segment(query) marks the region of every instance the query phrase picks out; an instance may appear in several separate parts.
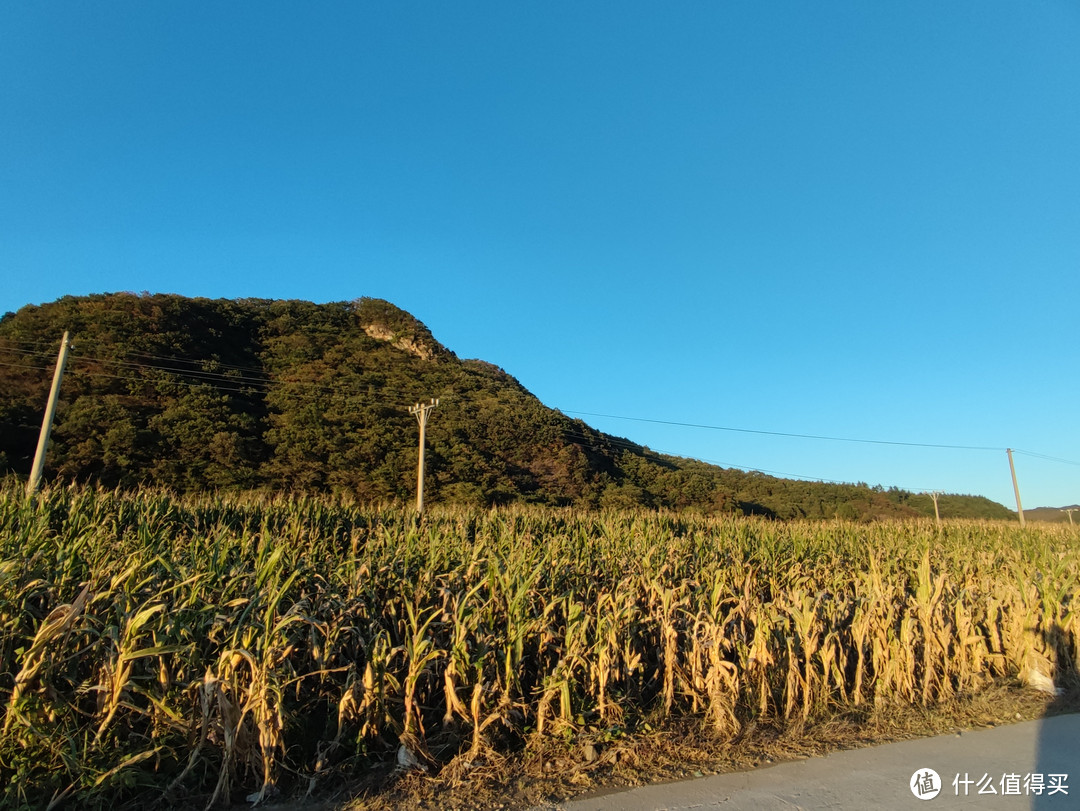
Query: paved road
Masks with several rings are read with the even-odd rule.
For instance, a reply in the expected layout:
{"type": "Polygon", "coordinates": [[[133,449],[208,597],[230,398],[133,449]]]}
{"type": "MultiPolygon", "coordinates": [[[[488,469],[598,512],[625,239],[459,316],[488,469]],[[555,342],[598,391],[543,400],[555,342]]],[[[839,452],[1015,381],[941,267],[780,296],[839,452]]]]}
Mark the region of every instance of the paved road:
{"type": "Polygon", "coordinates": [[[1080,713],[989,729],[834,753],[825,757],[790,762],[743,772],[711,776],[680,782],[639,788],[545,807],[565,811],[681,811],[795,809],[873,809],[877,811],[952,808],[981,809],[1046,809],[1070,811],[1080,810],[1080,713]],[[925,780],[926,769],[935,770],[940,779],[933,782],[939,793],[931,799],[917,798],[910,785],[916,773],[925,780]],[[1052,784],[1068,786],[1063,790],[1052,790],[1052,784]],[[1034,793],[1041,777],[1042,794],[1034,793]]]}

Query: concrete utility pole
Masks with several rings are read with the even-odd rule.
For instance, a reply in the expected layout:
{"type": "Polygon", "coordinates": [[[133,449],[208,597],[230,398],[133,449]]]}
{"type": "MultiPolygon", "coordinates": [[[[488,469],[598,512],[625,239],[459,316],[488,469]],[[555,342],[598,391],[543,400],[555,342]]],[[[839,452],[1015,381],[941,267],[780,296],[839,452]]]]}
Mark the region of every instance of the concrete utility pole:
{"type": "Polygon", "coordinates": [[[941,525],[941,521],[938,506],[938,496],[941,494],[937,491],[931,491],[929,494],[933,501],[935,512],[936,525],[940,529],[941,525]]]}
{"type": "Polygon", "coordinates": [[[425,452],[425,444],[426,428],[429,412],[437,406],[440,401],[433,397],[429,404],[418,403],[409,408],[409,412],[416,416],[420,427],[419,440],[419,452],[417,486],[417,513],[422,515],[423,509],[424,468],[425,452]]]}
{"type": "Polygon", "coordinates": [[[1021,502],[1020,492],[1018,486],[1011,448],[1007,448],[1007,451],[1012,479],[1018,514],[1021,527],[1025,527],[1025,520],[1021,502]]]}
{"type": "Polygon", "coordinates": [[[63,335],[46,410],[43,420],[29,481],[27,485],[27,495],[32,496],[37,490],[41,481],[46,451],[50,435],[61,383],[66,364],[69,347],[69,334],[66,330],[63,335]]]}
{"type": "Polygon", "coordinates": [[[1068,516],[1069,522],[1071,526],[1075,526],[1072,516],[1072,513],[1077,511],[1076,508],[1065,508],[1061,510],[1066,512],[1068,516]]]}

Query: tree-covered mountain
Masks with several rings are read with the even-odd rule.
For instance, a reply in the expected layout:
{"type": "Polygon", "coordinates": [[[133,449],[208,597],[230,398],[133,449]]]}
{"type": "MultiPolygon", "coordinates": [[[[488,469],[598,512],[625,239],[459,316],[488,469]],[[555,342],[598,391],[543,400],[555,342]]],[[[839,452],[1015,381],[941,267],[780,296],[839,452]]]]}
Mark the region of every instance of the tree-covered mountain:
{"type": "MultiPolygon", "coordinates": [[[[505,371],[479,360],[460,360],[409,314],[384,301],[367,298],[331,304],[253,299],[217,300],[127,293],[64,298],[42,306],[27,306],[0,319],[0,470],[28,474],[62,332],[70,331],[72,344],[45,475],[123,487],[147,482],[181,491],[221,488],[350,494],[361,500],[407,500],[414,495],[418,427],[408,405],[440,399],[427,427],[427,500],[491,504],[519,501],[588,507],[643,506],[754,513],[778,517],[830,517],[869,518],[934,514],[930,498],[898,490],[786,480],[658,454],[627,440],[601,433],[544,405],[505,371]]],[[[949,495],[938,500],[943,516],[1008,518],[1013,513],[988,499],[949,495]]]]}

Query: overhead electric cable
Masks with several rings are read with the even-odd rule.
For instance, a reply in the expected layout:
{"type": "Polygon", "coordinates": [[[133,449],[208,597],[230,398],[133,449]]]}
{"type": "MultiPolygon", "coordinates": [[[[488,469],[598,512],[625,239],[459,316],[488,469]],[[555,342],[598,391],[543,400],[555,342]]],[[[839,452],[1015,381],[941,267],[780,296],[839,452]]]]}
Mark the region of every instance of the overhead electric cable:
{"type": "Polygon", "coordinates": [[[44,350],[27,350],[14,347],[4,347],[0,346],[0,351],[8,352],[16,354],[31,355],[43,356],[48,357],[55,353],[55,347],[52,351],[44,350]]]}
{"type": "MultiPolygon", "coordinates": [[[[170,374],[196,378],[192,380],[175,377],[165,381],[142,378],[152,386],[165,383],[190,387],[208,386],[220,392],[251,395],[256,394],[266,395],[274,388],[300,388],[300,392],[288,391],[289,398],[314,401],[317,394],[340,396],[361,399],[365,404],[396,409],[409,399],[415,399],[415,392],[392,392],[394,399],[386,398],[374,399],[364,393],[358,393],[345,387],[332,387],[306,381],[280,381],[270,380],[246,382],[242,379],[230,376],[210,376],[147,364],[122,363],[122,368],[133,373],[142,370],[164,371],[170,374]]],[[[141,379],[126,375],[92,371],[75,365],[71,370],[71,375],[129,381],[141,379]]],[[[48,371],[48,367],[31,367],[18,364],[4,364],[26,369],[33,368],[48,371]]],[[[91,361],[85,357],[72,356],[73,363],[91,361]]]]}
{"type": "MultiPolygon", "coordinates": [[[[566,438],[573,443],[584,447],[584,441],[601,442],[631,450],[642,450],[657,456],[667,456],[680,459],[687,459],[727,469],[759,473],[782,478],[841,485],[857,486],[856,482],[830,479],[822,477],[758,468],[736,463],[731,463],[699,457],[690,457],[670,451],[644,446],[631,441],[608,436],[603,440],[578,433],[566,431],[566,438]]],[[[899,489],[914,493],[932,488],[916,488],[897,486],[899,489]]]]}
{"type": "Polygon", "coordinates": [[[226,382],[239,383],[250,383],[254,385],[263,385],[278,382],[266,377],[255,378],[194,369],[187,369],[149,364],[98,358],[87,356],[74,356],[80,361],[98,363],[136,369],[152,369],[190,377],[222,380],[226,382]]]}
{"type": "Polygon", "coordinates": [[[866,439],[771,431],[692,423],[655,419],[605,414],[568,410],[562,410],[566,414],[576,414],[611,419],[722,431],[819,440],[871,444],[949,449],[992,451],[1006,450],[1002,447],[955,445],[866,439]]]}
{"type": "MultiPolygon", "coordinates": [[[[348,393],[343,386],[330,386],[311,381],[275,379],[263,376],[258,377],[226,374],[202,370],[179,368],[154,364],[93,357],[82,355],[72,355],[74,361],[118,366],[132,370],[154,370],[185,377],[194,378],[201,382],[208,382],[213,385],[217,381],[234,386],[242,386],[259,391],[266,392],[276,386],[296,386],[336,394],[348,393]]],[[[380,387],[379,392],[399,397],[404,401],[415,398],[417,392],[380,387]]],[[[384,399],[375,403],[395,407],[399,404],[392,403],[384,399]]]]}
{"type": "MultiPolygon", "coordinates": [[[[342,387],[333,387],[310,381],[279,380],[263,375],[264,370],[227,364],[213,359],[193,359],[173,356],[169,357],[130,351],[125,357],[142,357],[177,364],[212,364],[214,368],[256,373],[254,375],[232,374],[195,368],[187,369],[135,361],[84,356],[72,353],[71,362],[106,364],[132,370],[155,370],[182,377],[193,378],[195,382],[176,379],[170,382],[192,386],[207,385],[219,391],[242,394],[267,393],[274,387],[285,386],[336,395],[349,395],[342,387]]],[[[1002,447],[883,440],[773,431],[572,410],[559,410],[564,414],[719,431],[851,443],[960,450],[1003,451],[1002,447]]],[[[395,407],[416,397],[415,391],[379,387],[380,400],[366,400],[369,404],[395,407]]],[[[50,357],[52,349],[28,350],[10,346],[0,347],[0,351],[27,356],[50,357]]],[[[1030,451],[1014,449],[1016,453],[1059,463],[1080,466],[1080,462],[1030,451]]],[[[775,475],[838,483],[842,482],[736,465],[730,465],[737,468],[775,475]]],[[[73,368],[73,373],[87,376],[125,380],[132,379],[126,376],[73,368]]],[[[50,367],[6,362],[0,362],[2,366],[18,369],[48,371],[50,367]]],[[[629,447],[645,448],[639,443],[627,441],[619,444],[629,447]]],[[[448,391],[439,396],[451,398],[455,395],[448,391]]],[[[675,456],[680,454],[658,451],[663,454],[675,456]]],[[[725,463],[702,460],[721,465],[725,463]]],[[[594,441],[594,437],[582,437],[594,441]]]]}
{"type": "MultiPolygon", "coordinates": [[[[141,352],[124,352],[119,356],[130,358],[144,358],[175,363],[183,363],[193,365],[211,363],[220,368],[248,372],[263,373],[266,369],[229,364],[213,358],[194,359],[174,356],[164,356],[141,352]]],[[[42,355],[50,358],[55,352],[55,348],[50,348],[46,347],[40,350],[30,350],[13,347],[6,347],[0,346],[0,351],[31,355],[42,355]]],[[[115,359],[92,358],[100,362],[117,363],[125,362],[115,359]]],[[[85,355],[81,357],[90,358],[85,355]]]]}
{"type": "Polygon", "coordinates": [[[1065,464],[1080,466],[1080,462],[1075,461],[1024,450],[1013,448],[1013,452],[1024,455],[1065,464]]]}
{"type": "Polygon", "coordinates": [[[0,366],[22,369],[33,370],[50,371],[49,367],[21,364],[6,362],[0,362],[0,366]]]}

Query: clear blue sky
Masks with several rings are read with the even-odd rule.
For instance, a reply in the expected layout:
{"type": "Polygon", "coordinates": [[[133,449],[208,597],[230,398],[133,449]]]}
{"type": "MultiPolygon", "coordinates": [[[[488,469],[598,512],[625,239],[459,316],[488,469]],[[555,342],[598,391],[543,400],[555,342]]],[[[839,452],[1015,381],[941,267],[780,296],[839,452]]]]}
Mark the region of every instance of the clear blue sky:
{"type": "MultiPolygon", "coordinates": [[[[65,3],[44,1],[0,6],[0,312],[73,294],[123,290],[331,301],[382,296],[419,317],[452,351],[500,364],[551,407],[586,412],[767,431],[935,444],[1013,447],[1080,462],[1080,329],[1080,7],[1074,2],[845,2],[65,3]]],[[[1005,450],[969,451],[823,441],[585,417],[593,425],[655,448],[733,466],[815,478],[981,494],[1014,506],[1005,450]]],[[[1080,503],[1080,466],[1022,455],[1016,461],[1025,507],[1080,503]]]]}

